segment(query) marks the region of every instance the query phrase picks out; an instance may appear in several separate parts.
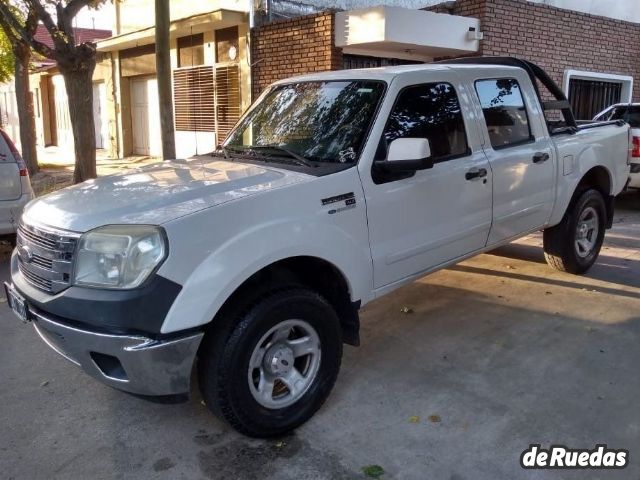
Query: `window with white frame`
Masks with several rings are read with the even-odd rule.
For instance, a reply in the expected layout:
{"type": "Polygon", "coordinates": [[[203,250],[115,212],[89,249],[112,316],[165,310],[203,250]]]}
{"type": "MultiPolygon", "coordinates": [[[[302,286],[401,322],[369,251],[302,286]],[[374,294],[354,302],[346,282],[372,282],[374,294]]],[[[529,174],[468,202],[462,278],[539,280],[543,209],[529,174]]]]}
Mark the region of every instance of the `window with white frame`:
{"type": "Polygon", "coordinates": [[[565,93],[570,101],[576,120],[590,120],[598,113],[612,105],[618,103],[632,101],[633,77],[629,76],[572,70],[565,71],[563,86],[565,93]]]}

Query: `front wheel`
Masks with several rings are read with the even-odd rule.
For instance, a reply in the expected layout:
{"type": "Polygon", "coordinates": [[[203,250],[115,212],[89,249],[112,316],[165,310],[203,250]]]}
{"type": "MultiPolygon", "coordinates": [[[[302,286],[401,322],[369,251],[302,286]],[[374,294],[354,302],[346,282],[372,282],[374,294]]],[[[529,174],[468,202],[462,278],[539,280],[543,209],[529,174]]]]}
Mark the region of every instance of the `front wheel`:
{"type": "Polygon", "coordinates": [[[284,434],[305,422],[318,410],[328,396],[337,378],[342,356],[342,344],[340,323],[334,310],[319,294],[302,288],[293,288],[275,292],[253,305],[236,319],[220,319],[228,326],[209,331],[199,355],[198,368],[201,390],[207,406],[216,414],[224,418],[239,432],[253,437],[268,437],[284,434]]]}
{"type": "Polygon", "coordinates": [[[570,206],[561,223],[544,231],[544,250],[547,263],[558,270],[575,274],[582,274],[589,270],[597,259],[603,243],[606,223],[606,206],[601,193],[593,189],[589,189],[582,193],[577,200],[570,206]]]}

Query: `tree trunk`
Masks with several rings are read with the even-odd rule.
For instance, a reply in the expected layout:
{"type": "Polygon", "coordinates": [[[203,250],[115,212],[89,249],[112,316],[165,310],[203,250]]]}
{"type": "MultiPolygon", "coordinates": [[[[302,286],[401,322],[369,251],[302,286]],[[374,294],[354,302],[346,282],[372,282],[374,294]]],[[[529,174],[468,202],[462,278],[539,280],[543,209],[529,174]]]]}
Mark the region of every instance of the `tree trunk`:
{"type": "Polygon", "coordinates": [[[70,118],[74,140],[75,165],[74,174],[74,182],[78,183],[97,177],[96,164],[96,146],[93,104],[93,88],[92,77],[96,64],[95,53],[79,59],[77,55],[68,62],[58,60],[58,65],[64,78],[68,101],[70,118]]]}
{"type": "Polygon", "coordinates": [[[29,64],[31,55],[29,45],[22,43],[16,43],[13,47],[13,51],[15,59],[15,84],[17,111],[19,120],[20,140],[22,156],[27,166],[30,175],[37,173],[39,169],[38,164],[36,142],[36,130],[34,112],[33,97],[30,91],[29,78],[29,64]]]}
{"type": "Polygon", "coordinates": [[[155,0],[156,38],[156,65],[158,89],[160,119],[163,159],[176,159],[175,146],[175,141],[171,79],[170,48],[169,42],[170,38],[170,2],[167,0],[155,0]]]}

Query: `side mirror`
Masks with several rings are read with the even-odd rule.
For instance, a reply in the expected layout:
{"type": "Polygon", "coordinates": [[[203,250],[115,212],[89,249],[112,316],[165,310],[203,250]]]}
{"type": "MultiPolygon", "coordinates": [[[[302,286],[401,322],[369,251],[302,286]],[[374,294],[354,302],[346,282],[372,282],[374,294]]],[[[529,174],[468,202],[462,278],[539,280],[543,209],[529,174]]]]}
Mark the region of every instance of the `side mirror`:
{"type": "Polygon", "coordinates": [[[431,155],[429,140],[425,138],[399,138],[390,143],[387,159],[374,162],[375,167],[388,172],[410,172],[433,168],[434,164],[431,155]]]}

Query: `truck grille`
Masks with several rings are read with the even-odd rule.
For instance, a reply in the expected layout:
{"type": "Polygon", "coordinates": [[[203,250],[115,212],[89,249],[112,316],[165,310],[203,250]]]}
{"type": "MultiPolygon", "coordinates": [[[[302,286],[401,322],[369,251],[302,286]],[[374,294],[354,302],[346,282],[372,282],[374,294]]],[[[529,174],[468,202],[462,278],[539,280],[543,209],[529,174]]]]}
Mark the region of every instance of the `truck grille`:
{"type": "Polygon", "coordinates": [[[33,286],[48,293],[55,294],[60,292],[70,286],[70,279],[76,245],[80,234],[47,228],[35,227],[22,222],[18,228],[17,239],[18,266],[21,273],[27,282],[33,286]]]}

